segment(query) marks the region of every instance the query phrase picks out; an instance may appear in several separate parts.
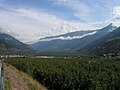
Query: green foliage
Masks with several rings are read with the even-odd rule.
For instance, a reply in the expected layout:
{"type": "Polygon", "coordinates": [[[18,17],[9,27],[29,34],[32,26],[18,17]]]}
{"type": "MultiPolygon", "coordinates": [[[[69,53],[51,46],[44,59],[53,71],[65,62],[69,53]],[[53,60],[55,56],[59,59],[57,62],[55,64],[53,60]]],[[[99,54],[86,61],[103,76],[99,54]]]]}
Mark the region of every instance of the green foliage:
{"type": "Polygon", "coordinates": [[[18,58],[14,59],[10,58],[12,59],[6,59],[5,62],[9,64],[11,64],[16,67],[20,70],[27,73],[40,82],[50,89],[55,90],[119,90],[120,86],[120,62],[118,61],[107,60],[91,59],[88,58],[80,60],[76,59],[62,59],[58,58],[50,59],[43,59],[25,58],[18,58]]]}
{"type": "Polygon", "coordinates": [[[120,38],[120,37],[114,37],[116,38],[109,39],[105,42],[110,42],[114,40],[119,40],[120,38]]]}
{"type": "Polygon", "coordinates": [[[7,79],[5,79],[5,90],[12,90],[12,86],[10,81],[7,77],[7,79]]]}
{"type": "Polygon", "coordinates": [[[119,53],[120,51],[120,27],[118,28],[112,32],[101,38],[99,38],[99,39],[94,41],[90,43],[86,46],[79,50],[77,51],[82,52],[80,51],[84,52],[93,53],[91,54],[99,55],[99,56],[104,54],[115,53],[119,53]]]}

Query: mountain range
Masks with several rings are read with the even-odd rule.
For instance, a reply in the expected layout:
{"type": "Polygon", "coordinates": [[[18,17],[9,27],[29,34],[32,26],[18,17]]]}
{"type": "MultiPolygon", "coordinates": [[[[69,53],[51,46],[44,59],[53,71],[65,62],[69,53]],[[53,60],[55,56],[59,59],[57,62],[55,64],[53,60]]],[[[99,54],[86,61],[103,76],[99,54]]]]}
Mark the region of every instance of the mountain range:
{"type": "Polygon", "coordinates": [[[73,32],[68,33],[60,35],[48,37],[42,38],[40,38],[38,42],[30,45],[24,43],[18,40],[14,37],[6,33],[0,32],[0,49],[13,49],[26,50],[30,50],[32,49],[42,51],[55,51],[59,52],[59,51],[76,52],[80,52],[85,53],[85,52],[89,53],[98,54],[111,53],[116,52],[116,53],[120,51],[120,27],[114,26],[113,24],[109,24],[109,25],[103,28],[95,30],[84,30],[73,32]]]}
{"type": "Polygon", "coordinates": [[[109,24],[109,25],[101,29],[95,30],[90,30],[78,31],[65,34],[56,36],[49,37],[43,38],[40,39],[39,42],[35,43],[31,45],[34,49],[38,50],[47,51],[74,51],[79,50],[83,48],[92,42],[97,40],[105,36],[114,31],[117,27],[112,25],[113,24],[109,24]]]}
{"type": "MultiPolygon", "coordinates": [[[[16,49],[25,50],[31,49],[32,48],[28,45],[21,42],[12,36],[8,34],[3,32],[3,29],[1,33],[0,31],[0,50],[16,49]]],[[[0,30],[1,32],[1,28],[0,30]]]]}
{"type": "Polygon", "coordinates": [[[99,39],[92,42],[81,49],[77,50],[80,52],[87,52],[99,55],[101,55],[105,53],[105,54],[112,53],[119,53],[120,51],[120,27],[119,27],[112,32],[103,37],[99,38],[99,39]]]}

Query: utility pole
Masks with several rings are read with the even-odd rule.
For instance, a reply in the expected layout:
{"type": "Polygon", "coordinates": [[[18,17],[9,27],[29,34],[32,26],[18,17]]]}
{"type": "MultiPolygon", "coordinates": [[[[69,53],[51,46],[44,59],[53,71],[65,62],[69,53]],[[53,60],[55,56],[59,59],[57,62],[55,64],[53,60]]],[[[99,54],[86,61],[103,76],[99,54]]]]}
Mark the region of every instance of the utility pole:
{"type": "Polygon", "coordinates": [[[4,90],[4,64],[2,60],[0,60],[0,90],[4,90]]]}

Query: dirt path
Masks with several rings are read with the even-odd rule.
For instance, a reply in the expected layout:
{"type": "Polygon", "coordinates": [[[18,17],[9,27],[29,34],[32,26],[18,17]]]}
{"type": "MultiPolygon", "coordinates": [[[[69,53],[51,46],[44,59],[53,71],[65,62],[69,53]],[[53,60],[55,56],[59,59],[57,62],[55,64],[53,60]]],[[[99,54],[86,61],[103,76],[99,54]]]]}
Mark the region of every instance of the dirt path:
{"type": "Polygon", "coordinates": [[[6,77],[8,77],[12,83],[12,90],[30,90],[24,80],[22,80],[22,78],[14,71],[10,68],[9,67],[5,67],[5,73],[6,77]]]}

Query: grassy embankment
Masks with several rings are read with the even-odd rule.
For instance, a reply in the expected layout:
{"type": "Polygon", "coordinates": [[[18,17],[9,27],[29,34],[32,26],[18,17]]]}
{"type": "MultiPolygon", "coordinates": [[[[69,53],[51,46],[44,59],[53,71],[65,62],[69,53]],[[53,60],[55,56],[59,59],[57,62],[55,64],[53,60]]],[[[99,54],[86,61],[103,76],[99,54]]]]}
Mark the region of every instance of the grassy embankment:
{"type": "MultiPolygon", "coordinates": [[[[7,69],[11,70],[16,74],[23,80],[26,82],[30,90],[48,90],[46,88],[36,81],[31,77],[27,74],[23,72],[18,70],[18,69],[11,65],[7,64],[6,66],[5,64],[5,68],[9,68],[7,69]]],[[[5,90],[12,90],[14,86],[11,80],[10,81],[10,77],[8,78],[6,74],[5,81],[5,90]]]]}

